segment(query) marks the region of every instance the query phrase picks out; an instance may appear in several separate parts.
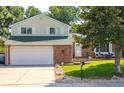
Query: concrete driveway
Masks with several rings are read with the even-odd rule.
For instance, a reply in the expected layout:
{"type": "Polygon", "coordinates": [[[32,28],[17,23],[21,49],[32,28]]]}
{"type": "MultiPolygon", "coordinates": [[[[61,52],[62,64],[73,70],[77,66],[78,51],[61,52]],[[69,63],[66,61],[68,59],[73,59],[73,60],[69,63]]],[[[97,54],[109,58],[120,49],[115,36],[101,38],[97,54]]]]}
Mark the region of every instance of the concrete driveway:
{"type": "Polygon", "coordinates": [[[55,78],[54,71],[54,67],[8,67],[2,66],[4,67],[0,67],[0,86],[9,86],[24,85],[36,85],[47,84],[54,83],[55,78]]]}

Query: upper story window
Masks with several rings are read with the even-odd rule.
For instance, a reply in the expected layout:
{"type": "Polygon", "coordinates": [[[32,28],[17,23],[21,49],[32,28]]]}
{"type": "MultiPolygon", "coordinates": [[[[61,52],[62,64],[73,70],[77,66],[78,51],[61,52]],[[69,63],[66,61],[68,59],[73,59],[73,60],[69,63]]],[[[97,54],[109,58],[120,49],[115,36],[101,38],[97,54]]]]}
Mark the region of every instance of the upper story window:
{"type": "Polygon", "coordinates": [[[27,34],[32,34],[32,28],[27,28],[27,34]]]}
{"type": "Polygon", "coordinates": [[[32,28],[30,27],[21,27],[21,34],[32,34],[32,28]]]}
{"type": "Polygon", "coordinates": [[[27,28],[23,27],[21,29],[21,34],[26,34],[26,29],[27,28]]]}
{"type": "Polygon", "coordinates": [[[50,31],[50,35],[55,35],[55,28],[50,28],[49,31],[50,31]]]}

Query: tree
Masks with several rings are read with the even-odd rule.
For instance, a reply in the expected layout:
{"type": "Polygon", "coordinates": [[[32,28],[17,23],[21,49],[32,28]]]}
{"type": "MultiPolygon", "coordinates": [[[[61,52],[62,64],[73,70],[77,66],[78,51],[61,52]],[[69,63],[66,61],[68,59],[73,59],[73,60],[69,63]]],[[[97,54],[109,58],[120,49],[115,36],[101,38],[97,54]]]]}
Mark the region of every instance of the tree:
{"type": "Polygon", "coordinates": [[[4,47],[4,43],[10,34],[9,29],[9,25],[11,25],[13,23],[17,22],[21,20],[23,20],[24,16],[24,8],[19,6],[0,6],[0,46],[3,48],[4,47]]]}
{"type": "Polygon", "coordinates": [[[124,15],[123,8],[121,7],[107,7],[100,6],[102,7],[97,7],[93,6],[95,7],[80,7],[80,15],[79,15],[81,20],[82,20],[81,24],[75,24],[73,27],[74,32],[81,34],[80,35],[80,36],[75,35],[74,37],[77,42],[82,43],[82,44],[84,48],[89,47],[95,48],[101,44],[106,44],[110,42],[114,44],[115,46],[115,74],[117,75],[121,75],[120,61],[121,55],[120,56],[121,51],[124,47],[124,42],[123,44],[124,38],[124,22],[123,13],[124,15]],[[81,37],[84,35],[85,35],[85,37],[81,37]]]}
{"type": "Polygon", "coordinates": [[[10,11],[9,9],[10,12],[14,17],[13,23],[20,21],[24,19],[24,8],[20,6],[11,6],[10,11]]]}
{"type": "Polygon", "coordinates": [[[9,32],[8,31],[9,25],[11,25],[11,24],[16,22],[22,20],[24,16],[24,8],[19,6],[0,6],[0,12],[1,10],[0,15],[0,36],[7,37],[8,37],[9,32]]]}
{"type": "Polygon", "coordinates": [[[25,13],[26,17],[27,18],[28,18],[41,13],[41,11],[37,8],[33,6],[29,6],[26,11],[25,13]]]}
{"type": "Polygon", "coordinates": [[[49,16],[53,18],[58,20],[67,24],[71,24],[69,23],[74,22],[77,17],[78,12],[78,8],[73,6],[53,6],[49,7],[50,14],[49,12],[48,15],[49,16]]]}

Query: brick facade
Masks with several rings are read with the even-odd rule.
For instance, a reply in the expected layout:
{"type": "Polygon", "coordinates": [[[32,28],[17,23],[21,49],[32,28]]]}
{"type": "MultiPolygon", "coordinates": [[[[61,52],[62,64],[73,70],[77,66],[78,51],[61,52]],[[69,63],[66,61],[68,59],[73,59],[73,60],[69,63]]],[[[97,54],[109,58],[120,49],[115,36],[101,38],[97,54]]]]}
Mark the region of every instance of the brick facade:
{"type": "Polygon", "coordinates": [[[10,45],[6,46],[5,47],[5,65],[9,65],[10,63],[10,45]]]}
{"type": "Polygon", "coordinates": [[[71,45],[55,45],[54,47],[53,45],[54,53],[54,60],[55,64],[61,64],[61,62],[67,63],[71,63],[73,58],[73,46],[71,45]]]}

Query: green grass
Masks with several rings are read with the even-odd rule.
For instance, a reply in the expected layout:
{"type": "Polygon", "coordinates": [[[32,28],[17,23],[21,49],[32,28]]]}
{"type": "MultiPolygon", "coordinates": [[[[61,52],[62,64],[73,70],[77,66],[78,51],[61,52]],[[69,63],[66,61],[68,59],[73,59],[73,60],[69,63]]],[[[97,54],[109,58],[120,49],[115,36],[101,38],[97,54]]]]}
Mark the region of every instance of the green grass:
{"type": "MultiPolygon", "coordinates": [[[[114,74],[114,60],[100,60],[98,61],[91,61],[91,63],[89,64],[84,65],[83,70],[84,68],[83,74],[85,78],[109,78],[113,76],[114,74]]],[[[64,66],[63,68],[65,72],[65,74],[69,76],[80,77],[80,65],[71,65],[67,66],[64,66]]],[[[124,60],[121,60],[121,63],[122,75],[124,75],[124,60]]]]}

